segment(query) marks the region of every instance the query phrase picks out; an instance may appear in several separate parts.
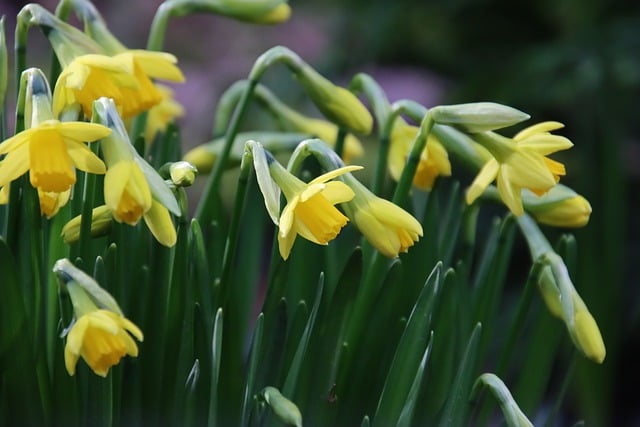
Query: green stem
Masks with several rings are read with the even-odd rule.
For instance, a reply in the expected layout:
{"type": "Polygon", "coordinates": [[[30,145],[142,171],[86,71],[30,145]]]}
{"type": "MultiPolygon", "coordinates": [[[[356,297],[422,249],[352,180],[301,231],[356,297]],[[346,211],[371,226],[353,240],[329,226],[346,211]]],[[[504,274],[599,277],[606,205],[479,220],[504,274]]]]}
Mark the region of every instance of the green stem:
{"type": "Polygon", "coordinates": [[[561,405],[566,395],[574,373],[576,367],[576,363],[578,359],[577,351],[574,348],[571,353],[569,366],[567,367],[562,383],[560,390],[552,408],[547,419],[544,424],[544,427],[549,427],[555,425],[555,420],[560,410],[561,405]]]}
{"type": "Polygon", "coordinates": [[[241,165],[233,213],[230,224],[223,255],[221,279],[221,298],[220,306],[224,307],[228,293],[229,281],[237,247],[240,230],[240,225],[245,204],[248,182],[250,174],[253,168],[251,155],[245,152],[241,165]]]}
{"type": "Polygon", "coordinates": [[[342,158],[343,153],[344,149],[345,139],[347,134],[346,130],[340,127],[338,130],[338,132],[335,145],[334,150],[337,155],[342,158]]]}
{"type": "Polygon", "coordinates": [[[212,196],[219,190],[219,184],[235,138],[238,132],[240,124],[247,111],[254,90],[258,82],[258,79],[251,79],[245,89],[232,117],[227,130],[225,144],[220,154],[216,159],[212,172],[209,177],[200,202],[196,210],[195,217],[201,225],[208,224],[211,219],[214,207],[214,203],[217,198],[212,196]]]}
{"type": "Polygon", "coordinates": [[[421,154],[425,147],[427,142],[428,136],[434,124],[434,122],[429,113],[427,112],[422,121],[414,142],[406,164],[393,196],[392,201],[399,206],[403,206],[408,197],[416,170],[419,163],[421,154]]]}

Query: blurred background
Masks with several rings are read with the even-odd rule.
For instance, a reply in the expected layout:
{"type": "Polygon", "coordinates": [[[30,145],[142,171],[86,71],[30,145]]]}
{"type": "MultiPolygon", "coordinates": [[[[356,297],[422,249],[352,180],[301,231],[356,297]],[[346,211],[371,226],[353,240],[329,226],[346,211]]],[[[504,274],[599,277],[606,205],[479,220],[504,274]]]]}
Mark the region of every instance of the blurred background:
{"type": "MultiPolygon", "coordinates": [[[[607,349],[607,358],[601,366],[581,359],[576,368],[566,404],[572,422],[583,416],[587,426],[640,425],[640,401],[636,393],[640,372],[636,358],[640,350],[640,221],[640,142],[640,2],[630,1],[580,0],[540,0],[527,2],[500,0],[291,0],[293,14],[289,22],[274,27],[249,25],[214,16],[202,15],[172,19],[168,29],[164,49],[177,55],[188,82],[175,88],[177,98],[188,110],[180,123],[185,149],[210,140],[213,114],[218,97],[233,82],[246,76],[258,55],[276,44],[286,45],[331,79],[345,85],[356,72],[367,72],[380,82],[392,102],[406,97],[426,105],[490,100],[510,105],[531,114],[533,123],[554,119],[567,125],[561,133],[575,142],[572,151],[554,157],[566,163],[568,175],[562,181],[584,195],[592,204],[593,212],[589,226],[575,232],[579,250],[573,277],[575,285],[600,326],[607,349]]],[[[113,1],[95,2],[114,32],[127,47],[143,49],[158,1],[113,1]]],[[[267,75],[272,89],[288,101],[302,100],[296,84],[281,69],[267,75]]],[[[43,36],[32,30],[29,39],[29,66],[49,67],[50,57],[43,36]]],[[[6,15],[8,39],[12,43],[16,14],[25,2],[0,1],[0,12],[6,15]]],[[[523,268],[528,268],[526,249],[521,241],[523,268]]],[[[57,2],[49,0],[41,3],[51,11],[57,2]]],[[[552,242],[559,232],[549,229],[547,234],[552,242]]]]}

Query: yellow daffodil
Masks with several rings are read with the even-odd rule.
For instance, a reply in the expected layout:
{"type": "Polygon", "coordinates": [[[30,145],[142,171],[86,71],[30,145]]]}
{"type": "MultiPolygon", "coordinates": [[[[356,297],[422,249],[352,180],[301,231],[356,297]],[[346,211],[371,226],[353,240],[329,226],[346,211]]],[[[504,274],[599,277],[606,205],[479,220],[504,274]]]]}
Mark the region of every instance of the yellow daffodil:
{"type": "MultiPolygon", "coordinates": [[[[418,166],[413,179],[413,185],[420,190],[427,191],[432,189],[435,179],[439,176],[451,176],[451,165],[448,158],[448,153],[436,137],[432,135],[429,135],[426,145],[421,154],[418,166]]],[[[390,138],[390,143],[388,165],[390,174],[395,181],[399,181],[419,128],[415,126],[408,125],[402,119],[398,118],[395,123],[390,138]]]]}
{"type": "Polygon", "coordinates": [[[65,206],[68,201],[70,197],[71,189],[59,193],[57,192],[45,192],[38,189],[39,202],[41,213],[45,215],[49,219],[53,217],[59,211],[61,207],[65,206]]]}
{"type": "Polygon", "coordinates": [[[127,51],[111,56],[96,54],[80,55],[65,67],[58,78],[54,91],[54,113],[59,114],[66,106],[79,103],[87,117],[91,117],[93,101],[101,97],[113,98],[123,118],[133,117],[161,102],[163,96],[149,78],[158,78],[175,81],[183,81],[184,77],[175,65],[176,59],[173,55],[161,52],[139,51],[127,51]]]}
{"type": "Polygon", "coordinates": [[[145,132],[145,139],[147,143],[151,143],[157,134],[165,132],[168,125],[176,119],[184,115],[184,107],[173,98],[173,91],[168,87],[157,83],[156,88],[163,97],[160,102],[148,111],[145,132]]]}
{"type": "Polygon", "coordinates": [[[67,335],[67,343],[65,347],[65,365],[69,375],[74,375],[78,358],[81,356],[94,372],[105,378],[110,368],[120,362],[121,358],[127,355],[134,357],[138,357],[138,347],[129,334],[133,335],[138,341],[143,341],[143,334],[137,326],[126,318],[108,310],[96,309],[85,314],[78,318],[67,335]]]}
{"type": "Polygon", "coordinates": [[[112,135],[104,139],[101,145],[107,167],[104,183],[104,192],[105,204],[111,211],[115,220],[131,225],[136,225],[142,217],[154,236],[160,243],[166,246],[173,246],[176,241],[176,232],[168,210],[178,216],[182,214],[174,196],[166,183],[154,169],[139,155],[131,144],[124,124],[118,114],[113,99],[100,98],[95,104],[96,120],[109,125],[113,130],[112,135]]]}
{"type": "Polygon", "coordinates": [[[302,181],[287,171],[274,160],[270,166],[271,175],[285,195],[287,203],[279,219],[279,225],[278,240],[280,253],[283,259],[287,259],[298,234],[304,238],[317,244],[326,245],[331,240],[335,238],[348,221],[347,217],[338,210],[334,205],[351,200],[354,196],[353,191],[341,181],[329,181],[350,171],[362,169],[360,166],[350,166],[337,169],[319,176],[308,183],[302,181]]]}
{"type": "Polygon", "coordinates": [[[511,139],[490,132],[475,134],[474,139],[482,144],[493,156],[482,168],[476,178],[467,191],[466,200],[469,205],[474,202],[484,191],[491,182],[497,179],[497,186],[500,197],[512,213],[518,216],[523,214],[521,189],[526,188],[539,195],[544,194],[558,182],[560,176],[565,174],[565,165],[545,157],[549,154],[570,148],[573,144],[566,138],[556,135],[549,133],[564,126],[558,122],[544,122],[525,129],[511,139]]]}
{"type": "Polygon", "coordinates": [[[0,165],[0,187],[5,186],[26,172],[30,171],[30,181],[33,186],[44,192],[65,192],[76,182],[74,167],[87,172],[98,174],[103,174],[105,170],[104,163],[85,145],[83,141],[94,141],[105,137],[112,132],[106,127],[98,124],[77,122],[61,122],[57,120],[46,120],[33,127],[25,130],[6,140],[0,144],[0,154],[6,154],[5,158],[0,165]]]}
{"type": "Polygon", "coordinates": [[[138,327],[124,316],[115,299],[104,289],[97,284],[94,279],[76,267],[68,259],[60,259],[55,264],[53,270],[60,280],[68,293],[73,306],[74,316],[74,322],[66,332],[66,344],[64,353],[66,369],[70,375],[74,375],[78,359],[82,357],[92,370],[99,376],[106,377],[110,368],[118,363],[126,354],[136,358],[138,354],[138,347],[131,335],[139,341],[143,341],[143,334],[138,327]]]}
{"type": "Polygon", "coordinates": [[[146,179],[142,171],[136,162],[132,159],[118,161],[110,165],[105,176],[105,200],[106,204],[111,210],[116,220],[131,225],[136,225],[145,212],[151,208],[152,201],[152,197],[150,189],[146,179]]]}
{"type": "Polygon", "coordinates": [[[585,198],[566,186],[559,184],[542,196],[538,196],[525,189],[522,194],[525,210],[540,223],[558,227],[568,227],[572,228],[583,227],[588,223],[592,209],[590,204],[585,198]]]}
{"type": "Polygon", "coordinates": [[[371,244],[386,257],[395,258],[401,253],[405,253],[423,234],[423,229],[420,223],[408,212],[391,202],[376,196],[361,183],[349,174],[341,177],[355,193],[355,197],[344,205],[345,212],[371,244]]]}

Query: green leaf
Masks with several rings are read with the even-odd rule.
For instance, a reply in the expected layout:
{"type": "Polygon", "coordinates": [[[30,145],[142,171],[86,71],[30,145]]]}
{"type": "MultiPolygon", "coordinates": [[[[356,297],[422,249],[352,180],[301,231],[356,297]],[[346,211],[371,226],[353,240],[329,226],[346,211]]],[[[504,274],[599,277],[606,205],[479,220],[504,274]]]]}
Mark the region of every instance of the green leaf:
{"type": "Polygon", "coordinates": [[[251,396],[253,396],[256,377],[256,372],[261,354],[261,350],[264,326],[264,314],[260,313],[256,322],[248,365],[247,375],[244,388],[242,407],[242,411],[241,426],[246,426],[249,417],[251,402],[251,396]]]}
{"type": "Polygon", "coordinates": [[[396,350],[391,366],[387,373],[385,383],[373,421],[373,426],[389,426],[396,425],[399,419],[410,391],[416,378],[416,373],[419,369],[430,335],[426,333],[430,328],[434,305],[440,290],[440,273],[442,269],[442,264],[438,263],[425,282],[423,289],[415,305],[396,350]]]}
{"type": "Polygon", "coordinates": [[[314,304],[305,329],[301,337],[295,354],[282,388],[283,393],[288,396],[293,396],[294,394],[296,383],[300,374],[300,368],[307,349],[311,334],[314,328],[315,322],[323,291],[324,285],[324,275],[321,275],[318,281],[318,288],[314,304]]]}
{"type": "Polygon", "coordinates": [[[439,425],[449,427],[461,427],[466,425],[469,411],[468,397],[471,389],[475,369],[482,326],[478,322],[472,333],[459,367],[457,375],[452,384],[447,401],[440,416],[439,425]]]}
{"type": "Polygon", "coordinates": [[[219,392],[224,392],[224,390],[218,390],[218,384],[220,364],[222,356],[223,317],[223,312],[221,308],[216,311],[216,316],[214,322],[214,327],[212,339],[212,353],[211,357],[212,361],[211,384],[209,406],[208,427],[214,427],[217,423],[218,412],[217,409],[217,401],[219,392]]]}
{"type": "Polygon", "coordinates": [[[501,379],[494,374],[486,373],[477,378],[471,393],[471,399],[475,399],[475,397],[479,392],[480,386],[486,386],[491,391],[501,408],[508,426],[511,427],[533,427],[533,425],[518,406],[509,390],[501,379]]]}
{"type": "Polygon", "coordinates": [[[433,342],[433,330],[430,335],[428,344],[426,348],[412,384],[396,426],[399,427],[410,427],[412,420],[415,407],[418,399],[423,377],[425,372],[426,366],[431,354],[431,349],[433,342]]]}

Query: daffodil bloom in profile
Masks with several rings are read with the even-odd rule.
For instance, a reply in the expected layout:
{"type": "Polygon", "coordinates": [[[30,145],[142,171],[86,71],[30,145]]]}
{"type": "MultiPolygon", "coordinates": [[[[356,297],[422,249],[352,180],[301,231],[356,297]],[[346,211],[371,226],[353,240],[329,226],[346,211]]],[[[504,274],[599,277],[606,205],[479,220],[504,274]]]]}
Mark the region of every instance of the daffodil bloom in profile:
{"type": "Polygon", "coordinates": [[[279,251],[283,259],[287,260],[295,240],[298,235],[317,244],[326,245],[330,241],[335,238],[348,221],[347,217],[338,210],[334,205],[351,200],[354,196],[353,191],[347,185],[340,181],[330,181],[333,179],[348,172],[361,169],[361,166],[349,166],[336,169],[319,176],[308,183],[302,181],[290,173],[274,160],[269,166],[272,177],[284,193],[287,203],[279,219],[279,228],[278,235],[279,251]]]}
{"type": "Polygon", "coordinates": [[[162,102],[162,94],[150,79],[159,78],[179,82],[185,79],[176,65],[176,58],[169,53],[134,50],[110,56],[99,54],[87,54],[78,56],[66,65],[58,78],[54,91],[54,113],[58,114],[65,107],[76,103],[80,104],[85,115],[91,118],[93,101],[101,97],[112,98],[123,118],[130,118],[162,102]]]}
{"type": "Polygon", "coordinates": [[[23,107],[25,125],[26,129],[0,143],[0,155],[6,155],[0,163],[0,187],[4,196],[0,195],[0,202],[8,198],[9,184],[28,171],[31,185],[37,189],[42,213],[50,218],[68,201],[70,189],[76,182],[76,169],[95,174],[104,174],[106,169],[103,161],[94,154],[85,143],[102,139],[111,133],[110,129],[99,124],[79,122],[62,122],[55,119],[51,107],[51,92],[45,76],[39,69],[31,68],[24,71],[21,76],[19,97],[23,107]]]}
{"type": "Polygon", "coordinates": [[[38,191],[39,202],[41,213],[47,217],[47,219],[51,219],[55,215],[57,214],[61,207],[66,205],[70,197],[71,189],[59,193],[55,192],[46,192],[39,190],[38,191]]]}
{"type": "Polygon", "coordinates": [[[401,253],[406,253],[423,234],[423,229],[420,223],[408,212],[391,202],[376,196],[354,177],[349,174],[341,178],[355,192],[355,197],[349,202],[344,204],[344,209],[348,216],[372,245],[386,257],[395,258],[401,253]]]}
{"type": "Polygon", "coordinates": [[[108,125],[112,128],[113,134],[103,140],[101,145],[107,167],[104,182],[104,192],[105,204],[111,211],[114,219],[119,222],[135,226],[142,217],[154,236],[160,243],[166,246],[173,246],[176,241],[176,232],[168,210],[180,217],[181,212],[174,195],[159,174],[139,155],[131,144],[123,122],[118,114],[113,99],[100,98],[94,105],[95,120],[108,125]]]}
{"type": "Polygon", "coordinates": [[[77,319],[67,336],[67,343],[65,347],[65,365],[69,375],[74,375],[78,358],[82,357],[94,372],[99,376],[106,377],[110,368],[118,364],[125,355],[138,357],[138,347],[130,334],[140,341],[143,341],[143,334],[137,326],[126,318],[108,310],[97,309],[88,312],[77,319]]]}
{"type": "Polygon", "coordinates": [[[526,188],[538,195],[544,194],[558,182],[560,176],[565,175],[565,169],[563,164],[545,157],[549,154],[570,148],[573,144],[565,137],[549,133],[563,127],[562,123],[554,122],[544,122],[525,129],[511,139],[489,132],[474,134],[473,138],[487,149],[494,158],[487,161],[467,191],[466,198],[467,203],[471,204],[482,194],[489,184],[496,180],[498,191],[502,200],[514,215],[519,216],[523,214],[522,195],[522,189],[526,188]]]}
{"type": "Polygon", "coordinates": [[[145,141],[151,144],[157,134],[165,132],[168,125],[176,119],[184,115],[184,107],[174,99],[172,90],[167,86],[156,84],[156,88],[162,96],[162,100],[148,111],[145,132],[145,141]]]}
{"type": "Polygon", "coordinates": [[[63,192],[69,189],[76,181],[75,168],[94,174],[103,174],[105,170],[104,163],[86,146],[85,141],[95,141],[105,137],[112,132],[106,127],[98,124],[78,122],[61,122],[57,120],[46,120],[6,140],[0,144],[0,154],[6,154],[5,158],[0,165],[0,186],[4,186],[29,171],[31,185],[44,192],[63,192]]]}
{"type": "Polygon", "coordinates": [[[95,280],[76,267],[68,259],[60,259],[55,264],[53,270],[68,293],[73,306],[74,320],[71,325],[64,333],[66,337],[66,344],[64,352],[65,366],[70,376],[75,374],[78,360],[81,356],[92,370],[99,376],[106,377],[111,367],[118,364],[125,355],[137,357],[138,353],[138,347],[132,336],[139,341],[143,341],[143,334],[138,327],[124,316],[116,300],[105,290],[98,285],[95,280]]]}
{"type": "MultiPolygon", "coordinates": [[[[439,176],[451,176],[451,165],[448,158],[448,153],[437,138],[430,134],[425,147],[421,154],[417,168],[413,180],[413,185],[420,190],[427,191],[432,189],[435,179],[439,176]]],[[[388,165],[391,176],[396,182],[399,181],[407,159],[411,151],[413,143],[418,132],[418,127],[409,125],[400,118],[398,118],[393,127],[390,138],[388,165]]]]}
{"type": "Polygon", "coordinates": [[[563,227],[576,228],[585,226],[589,221],[592,210],[590,203],[585,198],[566,186],[559,184],[542,196],[538,196],[525,189],[522,194],[524,207],[527,212],[536,219],[538,223],[559,227],[563,227]]]}

